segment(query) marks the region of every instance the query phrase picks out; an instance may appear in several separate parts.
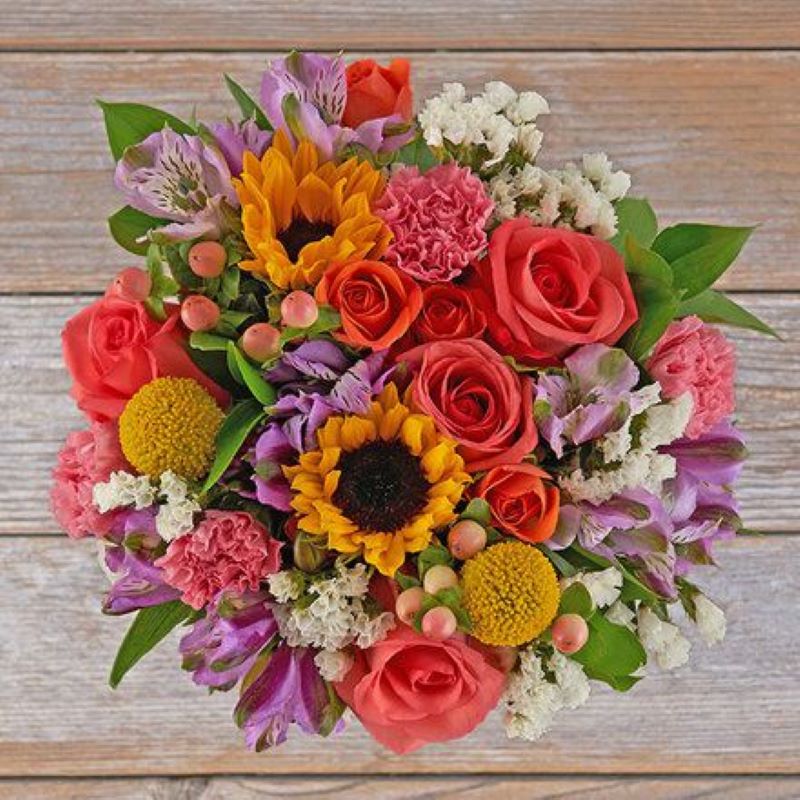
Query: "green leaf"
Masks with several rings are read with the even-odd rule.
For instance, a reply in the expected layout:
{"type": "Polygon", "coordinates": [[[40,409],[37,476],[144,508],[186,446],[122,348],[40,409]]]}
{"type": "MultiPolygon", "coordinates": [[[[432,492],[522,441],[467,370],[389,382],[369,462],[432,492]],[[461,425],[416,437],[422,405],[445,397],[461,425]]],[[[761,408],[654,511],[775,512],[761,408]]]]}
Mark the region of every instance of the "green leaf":
{"type": "Polygon", "coordinates": [[[645,249],[651,245],[657,234],[657,217],[647,199],[629,197],[617,201],[614,206],[617,216],[617,224],[618,232],[609,242],[623,255],[626,234],[630,233],[645,249]]]}
{"type": "Polygon", "coordinates": [[[264,112],[246,90],[232,78],[228,74],[224,74],[224,79],[228,89],[241,110],[242,114],[245,119],[254,119],[259,128],[266,131],[273,130],[264,112]]]}
{"type": "Polygon", "coordinates": [[[491,521],[491,509],[487,501],[482,498],[472,498],[460,515],[458,519],[465,520],[472,520],[484,526],[488,526],[491,521]]]}
{"type": "Polygon", "coordinates": [[[560,576],[571,577],[577,574],[580,570],[557,552],[550,549],[543,545],[537,545],[538,549],[548,558],[560,576]]]}
{"type": "Polygon", "coordinates": [[[683,290],[685,298],[693,297],[712,285],[734,261],[754,229],[750,227],[729,227],[698,224],[679,224],[662,230],[653,242],[652,248],[672,266],[676,288],[683,290]]]}
{"type": "Polygon", "coordinates": [[[673,288],[666,284],[649,276],[632,274],[630,279],[639,312],[639,319],[623,338],[621,345],[634,360],[641,361],[655,344],[675,317],[679,306],[679,297],[673,288]]]}
{"type": "Polygon", "coordinates": [[[146,255],[150,242],[138,240],[146,236],[150,230],[164,225],[165,221],[150,216],[129,206],[125,206],[113,214],[108,219],[108,226],[113,239],[126,250],[137,255],[146,255]]]}
{"type": "Polygon", "coordinates": [[[309,338],[317,337],[325,333],[338,329],[341,323],[341,319],[339,313],[333,308],[329,306],[320,306],[317,320],[310,326],[306,328],[288,327],[284,328],[280,336],[280,341],[281,345],[300,337],[309,338]]]}
{"type": "Polygon", "coordinates": [[[421,585],[418,579],[410,575],[404,573],[398,572],[395,575],[395,579],[402,591],[404,591],[410,588],[418,587],[421,585]]]}
{"type": "Polygon", "coordinates": [[[133,103],[110,103],[97,100],[98,104],[103,112],[107,135],[111,151],[115,160],[119,161],[127,147],[138,144],[151,134],[162,130],[165,126],[180,134],[194,134],[193,129],[183,121],[164,111],[145,105],[133,103]]]}
{"type": "Polygon", "coordinates": [[[276,401],[276,390],[262,376],[259,370],[254,367],[233,341],[228,340],[228,351],[236,362],[240,374],[245,384],[255,398],[265,407],[271,406],[276,401]]]}
{"type": "Polygon", "coordinates": [[[632,233],[626,233],[624,239],[624,249],[623,254],[627,270],[629,274],[647,277],[671,287],[674,281],[671,267],[659,254],[642,246],[632,233]]]}
{"type": "Polygon", "coordinates": [[[419,554],[417,562],[419,579],[424,579],[425,574],[430,567],[440,564],[452,565],[454,563],[451,555],[447,548],[443,546],[440,542],[437,541],[430,545],[419,554]]]}
{"type": "Polygon", "coordinates": [[[253,429],[265,416],[264,406],[254,399],[249,399],[235,405],[224,421],[216,438],[216,454],[214,462],[200,492],[205,493],[216,484],[230,464],[253,429]]]}
{"type": "Polygon", "coordinates": [[[177,599],[166,603],[140,610],[127,632],[117,653],[109,678],[110,688],[116,688],[130,669],[149,652],[177,626],[188,618],[193,612],[192,608],[177,599]]]}
{"type": "Polygon", "coordinates": [[[562,593],[559,608],[559,614],[576,614],[586,619],[593,615],[595,608],[591,595],[583,583],[577,582],[572,584],[562,593]]]}
{"type": "Polygon", "coordinates": [[[439,160],[433,151],[424,141],[421,137],[417,137],[397,151],[393,159],[393,163],[399,163],[418,167],[419,171],[423,173],[439,164],[439,160]]]}
{"type": "Polygon", "coordinates": [[[748,329],[780,339],[781,338],[773,328],[720,292],[708,289],[682,302],[678,309],[678,316],[683,317],[691,315],[696,315],[707,322],[722,324],[748,329]]]}
{"type": "Polygon", "coordinates": [[[190,335],[189,342],[190,346],[194,349],[206,352],[213,352],[218,351],[227,352],[228,344],[232,342],[230,339],[204,331],[195,331],[190,335]]]}

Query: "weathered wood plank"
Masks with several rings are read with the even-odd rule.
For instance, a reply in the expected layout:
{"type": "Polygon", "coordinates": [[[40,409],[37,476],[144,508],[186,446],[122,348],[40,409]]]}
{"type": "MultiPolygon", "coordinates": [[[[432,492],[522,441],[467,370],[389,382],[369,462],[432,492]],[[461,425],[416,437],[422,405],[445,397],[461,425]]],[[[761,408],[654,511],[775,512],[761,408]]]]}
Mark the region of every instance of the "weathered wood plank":
{"type": "Polygon", "coordinates": [[[296,47],[359,48],[499,48],[504,47],[558,49],[666,47],[791,47],[800,44],[800,20],[793,0],[769,0],[759,5],[757,14],[748,0],[710,0],[701,4],[678,0],[666,4],[648,0],[633,4],[617,0],[578,0],[572,3],[541,0],[494,0],[490,2],[445,0],[432,4],[415,0],[399,5],[391,0],[374,0],[365,15],[365,6],[352,0],[295,0],[289,14],[281,0],[215,3],[208,1],[165,4],[150,0],[132,6],[104,4],[101,0],[87,0],[79,4],[52,0],[28,4],[2,2],[3,27],[0,47],[15,49],[243,49],[296,47]]]}
{"type": "Polygon", "coordinates": [[[12,780],[0,783],[0,800],[108,800],[140,800],[145,797],[155,800],[283,800],[295,797],[313,797],[319,800],[338,800],[344,795],[350,800],[429,800],[433,798],[461,798],[465,800],[495,800],[498,796],[516,800],[550,800],[557,797],[589,797],[599,800],[646,797],[650,800],[689,800],[702,797],[706,800],[794,800],[800,793],[800,779],[792,777],[722,777],[694,778],[672,777],[658,778],[621,776],[602,777],[525,777],[503,776],[447,777],[256,777],[223,778],[87,779],[79,780],[12,780]]]}
{"type": "MultiPolygon", "coordinates": [[[[617,164],[633,173],[635,193],[649,195],[666,223],[682,218],[732,224],[763,223],[725,283],[730,289],[800,289],[796,244],[800,231],[800,163],[796,157],[796,135],[800,112],[795,91],[800,78],[800,53],[510,53],[420,54],[414,58],[415,87],[420,99],[446,80],[461,80],[474,88],[491,78],[503,78],[520,87],[536,87],[550,98],[554,114],[544,122],[547,132],[545,163],[556,163],[586,151],[607,150],[617,164]]],[[[111,185],[111,170],[99,113],[91,104],[94,97],[150,103],[187,116],[195,105],[202,119],[234,113],[219,73],[230,71],[248,85],[255,86],[263,54],[112,54],[0,53],[0,251],[4,256],[0,292],[90,291],[100,288],[111,268],[132,262],[107,236],[104,219],[120,202],[111,185]]],[[[136,9],[137,24],[118,29],[152,32],[141,20],[136,9]]],[[[762,18],[761,11],[746,16],[748,27],[762,18]]],[[[20,14],[32,4],[15,4],[20,14]]]]}
{"type": "Polygon", "coordinates": [[[797,602],[796,536],[745,537],[723,549],[721,571],[710,572],[702,582],[728,610],[729,638],[714,651],[696,643],[691,666],[671,674],[654,674],[624,697],[598,687],[586,707],[562,715],[548,737],[535,744],[506,741],[497,717],[459,743],[427,748],[402,758],[381,749],[355,723],[343,734],[325,741],[298,736],[269,754],[247,754],[229,717],[235,698],[226,694],[208,696],[180,671],[175,637],[147,657],[114,693],[104,685],[113,653],[127,622],[104,617],[96,611],[103,582],[91,543],[24,537],[0,539],[0,563],[4,563],[0,602],[0,776],[287,774],[541,773],[724,774],[797,773],[800,762],[800,693],[795,670],[800,656],[800,616],[785,612],[797,602]],[[780,615],[780,635],[776,634],[776,615],[780,615]]]}
{"type": "MultiPolygon", "coordinates": [[[[0,472],[7,477],[0,484],[0,533],[34,533],[52,531],[55,526],[47,511],[48,474],[67,431],[83,424],[67,393],[69,382],[60,359],[58,334],[65,320],[86,303],[90,298],[0,297],[0,325],[6,337],[0,361],[0,435],[5,445],[0,450],[0,472]]],[[[770,531],[799,530],[800,500],[796,488],[800,483],[800,295],[739,296],[746,306],[775,326],[787,339],[783,343],[743,331],[734,334],[739,346],[739,419],[748,437],[751,455],[739,489],[745,518],[749,526],[770,531]]]]}

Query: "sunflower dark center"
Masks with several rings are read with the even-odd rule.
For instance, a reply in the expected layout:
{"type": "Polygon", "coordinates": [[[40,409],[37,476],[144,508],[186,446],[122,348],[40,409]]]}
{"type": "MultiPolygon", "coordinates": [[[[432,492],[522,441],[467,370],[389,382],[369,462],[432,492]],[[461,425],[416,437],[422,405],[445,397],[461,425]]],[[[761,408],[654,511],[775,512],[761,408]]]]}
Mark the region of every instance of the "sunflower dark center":
{"type": "Polygon", "coordinates": [[[280,233],[278,237],[286,250],[288,258],[292,261],[296,261],[301,249],[309,243],[320,240],[334,232],[334,226],[325,222],[313,222],[300,218],[293,221],[289,227],[280,233]]]}
{"type": "Polygon", "coordinates": [[[339,463],[341,474],[333,500],[346,516],[363,530],[386,532],[392,532],[401,528],[423,509],[426,503],[429,486],[418,459],[400,442],[373,441],[356,450],[341,455],[339,463]]]}

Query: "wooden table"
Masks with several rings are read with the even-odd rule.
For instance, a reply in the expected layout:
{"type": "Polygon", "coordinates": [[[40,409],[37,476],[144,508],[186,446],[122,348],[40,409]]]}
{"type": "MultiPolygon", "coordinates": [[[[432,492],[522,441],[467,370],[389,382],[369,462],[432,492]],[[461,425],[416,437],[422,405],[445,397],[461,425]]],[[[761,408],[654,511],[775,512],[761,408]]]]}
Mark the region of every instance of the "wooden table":
{"type": "Polygon", "coordinates": [[[800,134],[800,7],[796,0],[483,0],[371,0],[252,0],[248,3],[197,1],[0,0],[0,322],[3,341],[0,376],[0,798],[466,797],[674,797],[787,798],[800,796],[800,617],[798,610],[800,524],[800,134]],[[601,148],[634,176],[634,193],[648,195],[667,223],[686,218],[733,224],[763,223],[724,285],[786,338],[781,344],[739,332],[739,416],[752,450],[741,488],[746,522],[765,535],[743,537],[722,552],[723,575],[709,574],[706,584],[729,611],[729,638],[713,652],[698,645],[690,668],[651,678],[624,697],[599,689],[585,709],[563,715],[550,736],[536,745],[507,742],[497,719],[463,741],[399,758],[379,748],[353,724],[345,735],[323,742],[297,736],[273,754],[249,755],[230,720],[231,696],[207,697],[181,673],[174,647],[166,646],[143,662],[115,693],[106,688],[106,674],[127,622],[101,617],[97,607],[103,583],[91,542],[76,544],[57,534],[47,508],[48,473],[65,433],[82,422],[66,395],[68,381],[60,363],[58,333],[64,321],[99,292],[117,268],[132,261],[109,240],[103,220],[117,205],[96,98],[148,102],[186,116],[195,105],[206,119],[233,111],[219,75],[225,70],[252,87],[266,55],[293,45],[412,56],[418,98],[448,79],[476,87],[491,77],[541,91],[552,101],[544,157],[551,163],[601,148]]]}

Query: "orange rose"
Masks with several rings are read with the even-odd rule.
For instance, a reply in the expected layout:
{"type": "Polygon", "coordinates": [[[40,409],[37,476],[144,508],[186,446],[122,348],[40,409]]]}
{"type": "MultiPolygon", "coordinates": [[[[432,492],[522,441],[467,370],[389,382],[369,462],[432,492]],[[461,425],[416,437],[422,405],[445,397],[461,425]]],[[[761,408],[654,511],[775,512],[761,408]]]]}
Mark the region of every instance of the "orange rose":
{"type": "Polygon", "coordinates": [[[404,59],[394,59],[388,67],[382,67],[371,59],[363,59],[350,64],[346,71],[348,93],[347,100],[342,120],[343,124],[353,129],[367,121],[397,115],[404,121],[410,120],[412,115],[412,92],[410,86],[410,63],[404,59]]]}
{"type": "Polygon", "coordinates": [[[407,275],[382,262],[363,260],[335,264],[328,268],[316,290],[315,296],[318,303],[331,305],[340,313],[343,332],[339,338],[349,344],[379,350],[387,348],[403,336],[420,311],[422,304],[422,293],[420,287],[407,275]]]}
{"type": "Polygon", "coordinates": [[[482,498],[489,504],[494,525],[524,541],[532,543],[545,541],[551,537],[555,529],[559,515],[560,497],[557,487],[549,482],[549,474],[530,463],[496,466],[489,470],[477,485],[474,496],[482,498]]]}

